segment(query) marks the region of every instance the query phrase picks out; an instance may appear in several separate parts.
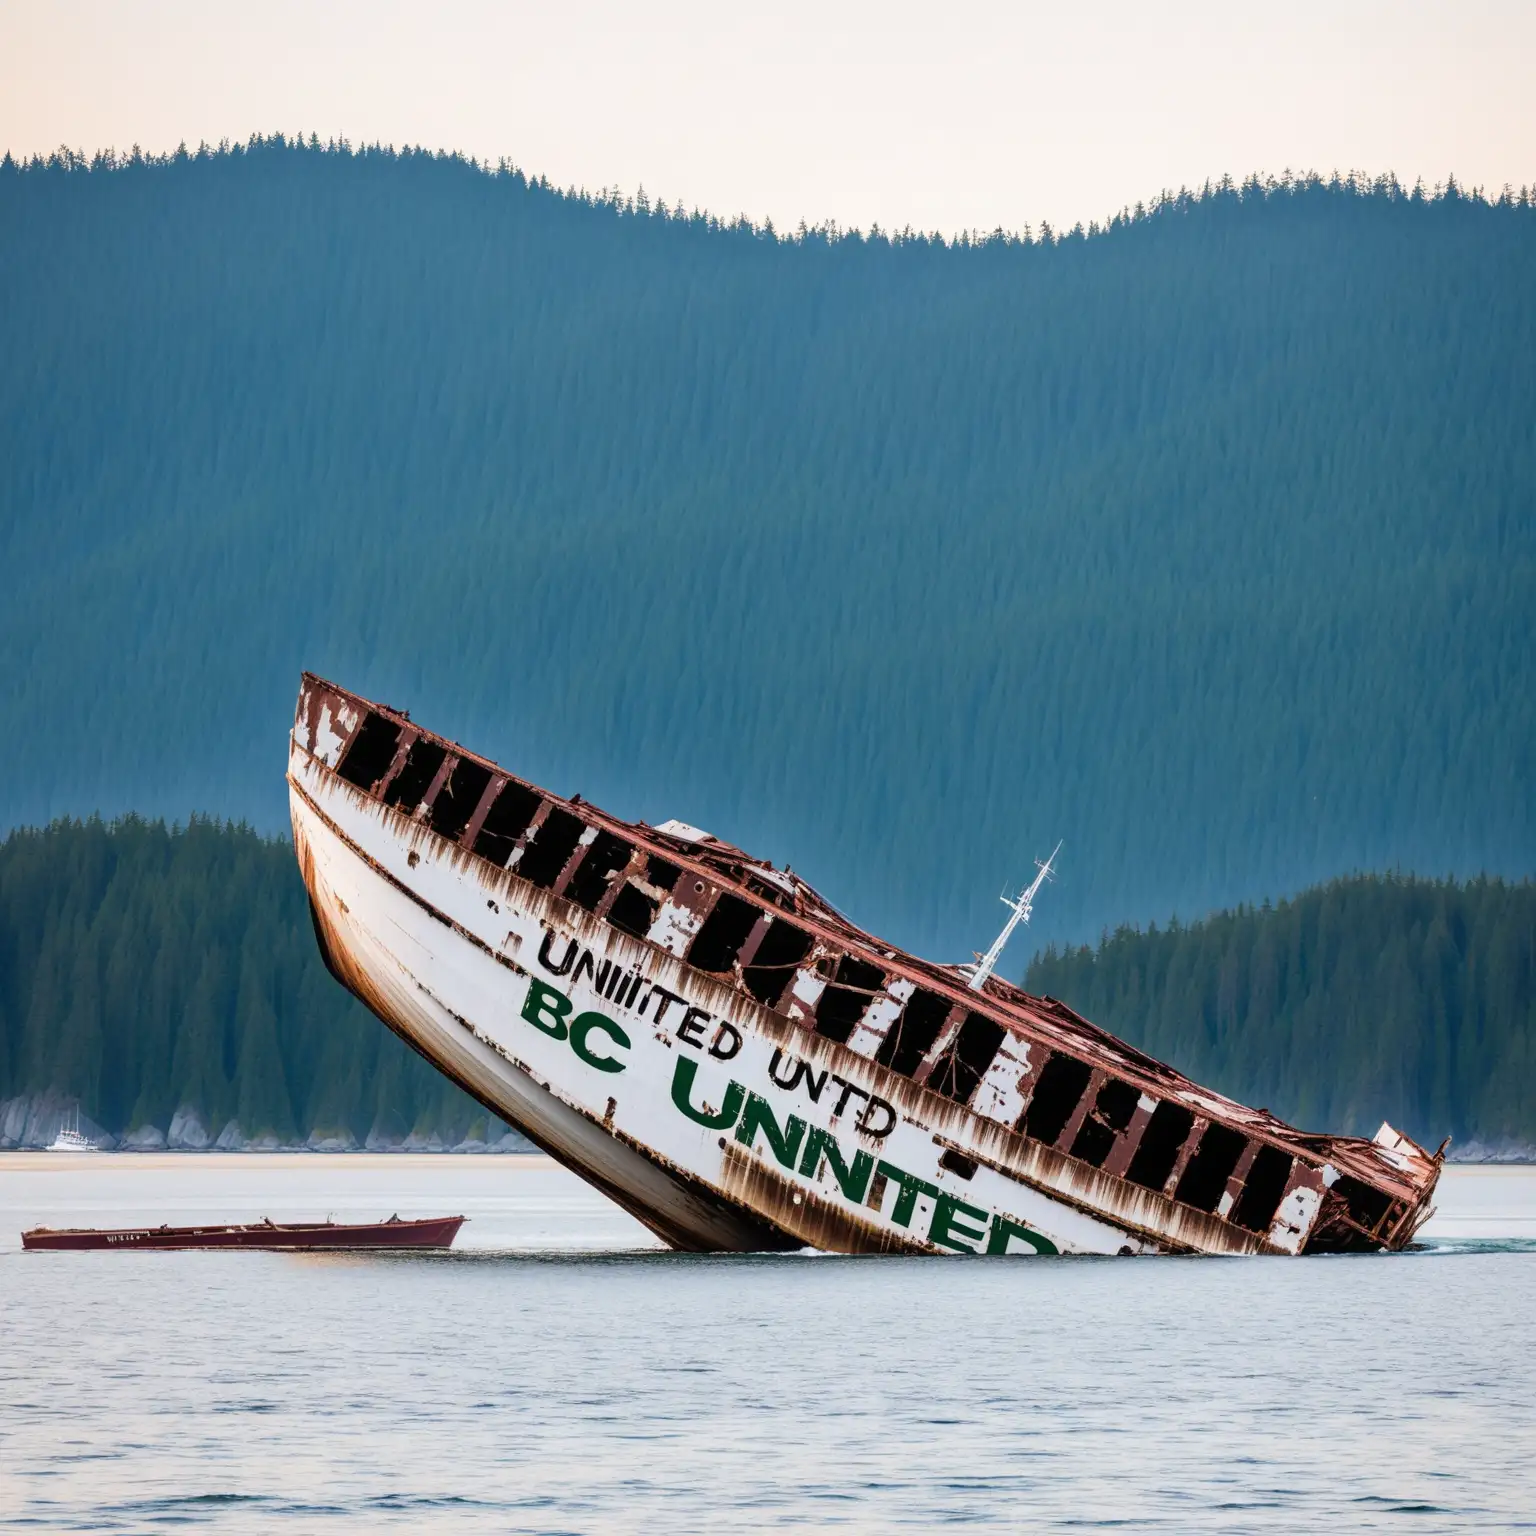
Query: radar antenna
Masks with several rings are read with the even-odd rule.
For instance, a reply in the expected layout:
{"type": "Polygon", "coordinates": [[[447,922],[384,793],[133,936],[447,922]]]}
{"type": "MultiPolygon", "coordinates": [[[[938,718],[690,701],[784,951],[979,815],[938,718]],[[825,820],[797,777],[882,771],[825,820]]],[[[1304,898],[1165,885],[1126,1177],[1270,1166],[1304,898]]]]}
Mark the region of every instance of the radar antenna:
{"type": "Polygon", "coordinates": [[[1014,902],[1004,896],[999,899],[1010,908],[1011,915],[988,951],[975,966],[963,968],[969,972],[968,985],[971,990],[981,991],[993,972],[1009,939],[1020,922],[1028,923],[1033,900],[1043,883],[1051,876],[1053,863],[1063,843],[1059,843],[1045,862],[1036,861],[1038,872],[1033,882],[1014,902]]]}

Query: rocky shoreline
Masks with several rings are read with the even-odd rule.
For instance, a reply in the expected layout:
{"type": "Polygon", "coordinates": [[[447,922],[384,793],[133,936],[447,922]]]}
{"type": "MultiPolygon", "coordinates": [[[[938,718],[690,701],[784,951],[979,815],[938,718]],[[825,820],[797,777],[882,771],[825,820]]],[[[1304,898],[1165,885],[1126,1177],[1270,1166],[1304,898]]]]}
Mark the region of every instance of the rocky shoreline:
{"type": "Polygon", "coordinates": [[[373,1132],[360,1142],[349,1130],[314,1130],[303,1140],[284,1140],[271,1135],[246,1136],[237,1121],[230,1121],[214,1136],[194,1109],[179,1109],[167,1126],[144,1125],[118,1138],[75,1107],[74,1102],[55,1095],[37,1095],[0,1101],[0,1151],[44,1150],[50,1146],[64,1125],[73,1125],[101,1151],[112,1152],[369,1153],[521,1154],[538,1151],[524,1136],[510,1129],[488,1136],[466,1135],[451,1141],[436,1133],[389,1136],[373,1132]]]}
{"type": "MultiPolygon", "coordinates": [[[[283,1140],[271,1135],[246,1136],[236,1121],[231,1121],[213,1136],[194,1109],[181,1109],[164,1128],[147,1124],[118,1138],[80,1111],[77,1128],[103,1152],[381,1153],[510,1154],[536,1153],[538,1149],[514,1129],[486,1137],[467,1134],[452,1142],[437,1133],[388,1136],[372,1131],[362,1142],[347,1130],[316,1130],[303,1140],[283,1140]]],[[[46,1150],[64,1125],[75,1123],[75,1102],[58,1095],[36,1095],[0,1101],[0,1151],[46,1150]]],[[[1513,1140],[1491,1143],[1474,1140],[1448,1150],[1446,1162],[1461,1165],[1536,1164],[1536,1142],[1513,1140]]]]}

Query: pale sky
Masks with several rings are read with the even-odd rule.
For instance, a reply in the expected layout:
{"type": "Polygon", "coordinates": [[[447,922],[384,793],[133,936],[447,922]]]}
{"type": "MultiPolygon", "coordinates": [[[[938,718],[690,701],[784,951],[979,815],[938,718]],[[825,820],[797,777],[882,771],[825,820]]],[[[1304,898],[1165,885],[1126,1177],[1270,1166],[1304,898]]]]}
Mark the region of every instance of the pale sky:
{"type": "Polygon", "coordinates": [[[709,0],[397,3],[186,0],[0,0],[0,149],[24,155],[59,147],[163,150],[278,130],[460,150],[592,189],[610,186],[791,227],[801,220],[944,230],[1084,222],[1181,184],[1287,169],[1395,171],[1404,181],[1536,184],[1536,0],[1242,3],[1238,0],[914,5],[900,0],[788,0],[766,7],[709,0]]]}

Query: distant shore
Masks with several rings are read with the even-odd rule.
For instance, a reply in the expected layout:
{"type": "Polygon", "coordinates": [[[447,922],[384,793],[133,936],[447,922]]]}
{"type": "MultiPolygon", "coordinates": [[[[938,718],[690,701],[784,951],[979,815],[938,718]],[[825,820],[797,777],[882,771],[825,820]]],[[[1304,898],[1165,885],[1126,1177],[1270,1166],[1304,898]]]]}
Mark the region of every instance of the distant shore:
{"type": "MultiPolygon", "coordinates": [[[[538,1150],[525,1136],[498,1121],[492,1126],[484,1116],[446,1137],[437,1131],[415,1132],[400,1138],[371,1132],[361,1141],[348,1130],[313,1130],[304,1139],[283,1139],[268,1132],[246,1137],[237,1121],[229,1121],[214,1135],[195,1110],[183,1108],[173,1115],[166,1129],[146,1124],[117,1137],[63,1095],[50,1093],[0,1100],[0,1152],[47,1152],[62,1128],[73,1127],[90,1140],[98,1153],[236,1154],[487,1155],[528,1155],[538,1150]]],[[[1536,1165],[1536,1141],[1513,1139],[1489,1143],[1475,1138],[1448,1148],[1446,1162],[1459,1165],[1536,1165]]]]}
{"type": "MultiPolygon", "coordinates": [[[[295,1161],[303,1158],[323,1160],[330,1163],[378,1164],[390,1161],[422,1163],[448,1162],[454,1158],[453,1153],[403,1152],[389,1154],[365,1151],[316,1153],[304,1148],[285,1149],[269,1154],[214,1152],[187,1154],[179,1151],[139,1152],[128,1155],[113,1153],[51,1153],[44,1149],[0,1149],[0,1169],[37,1169],[41,1167],[63,1170],[106,1162],[144,1167],[217,1163],[222,1161],[259,1162],[264,1156],[273,1161],[295,1161]]],[[[510,1159],[519,1167],[559,1166],[546,1154],[532,1147],[527,1151],[510,1159]]]]}
{"type": "MultiPolygon", "coordinates": [[[[538,1147],[513,1131],[496,1144],[469,1142],[452,1145],[345,1145],[335,1142],[249,1145],[238,1148],[211,1146],[201,1148],[135,1145],[97,1146],[89,1152],[52,1152],[48,1146],[0,1146],[0,1158],[48,1156],[64,1163],[71,1156],[123,1156],[134,1160],[156,1156],[168,1158],[294,1156],[351,1157],[361,1158],[486,1156],[547,1157],[538,1147]]],[[[1446,1153],[1447,1167],[1522,1168],[1536,1167],[1536,1146],[1526,1145],[1492,1149],[1471,1145],[1462,1153],[1453,1148],[1446,1153]]]]}
{"type": "Polygon", "coordinates": [[[544,1156],[537,1147],[519,1136],[517,1146],[470,1144],[450,1146],[400,1146],[374,1147],[299,1143],[291,1145],[199,1148],[156,1146],[97,1146],[85,1152],[55,1152],[46,1146],[0,1146],[0,1157],[48,1155],[62,1161],[71,1156],[104,1156],[136,1158],[155,1156],[174,1158],[270,1156],[348,1156],[374,1158],[402,1157],[507,1156],[544,1156]]]}
{"type": "Polygon", "coordinates": [[[314,1128],[304,1138],[283,1138],[266,1131],[248,1137],[238,1122],[231,1120],[215,1133],[194,1108],[179,1109],[164,1128],[153,1124],[140,1125],[117,1136],[90,1116],[85,1107],[59,1093],[43,1093],[0,1100],[0,1151],[47,1151],[62,1129],[79,1130],[100,1152],[365,1153],[523,1154],[535,1150],[525,1137],[500,1122],[490,1123],[484,1114],[445,1135],[437,1130],[385,1136],[374,1130],[360,1141],[349,1129],[314,1128]]]}

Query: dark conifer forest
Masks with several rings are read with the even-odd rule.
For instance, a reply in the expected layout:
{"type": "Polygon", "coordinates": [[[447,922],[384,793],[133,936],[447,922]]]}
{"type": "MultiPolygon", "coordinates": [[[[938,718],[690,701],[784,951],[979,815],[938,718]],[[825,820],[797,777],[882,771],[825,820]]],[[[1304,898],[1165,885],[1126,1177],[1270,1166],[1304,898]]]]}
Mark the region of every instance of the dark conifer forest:
{"type": "MultiPolygon", "coordinates": [[[[486,1115],[411,1052],[329,978],[313,939],[305,895],[289,845],[243,828],[198,820],[179,830],[132,818],[113,825],[72,822],[12,834],[0,847],[0,1100],[51,1092],[78,1098],[86,1113],[117,1137],[148,1124],[165,1130],[178,1110],[193,1109],[213,1137],[234,1120],[246,1138],[337,1137],[398,1143],[412,1132],[454,1143],[471,1131],[486,1135],[486,1115]]],[[[1279,906],[1228,912],[1193,925],[1116,933],[1097,948],[1042,952],[1029,968],[1027,985],[1062,999],[1209,1085],[1319,1128],[1373,1133],[1382,1118],[1433,1144],[1445,1135],[1493,1146],[1536,1140],[1536,885],[1480,880],[1465,884],[1362,877],[1315,889],[1279,906]]]]}
{"type": "Polygon", "coordinates": [[[650,202],[581,195],[451,157],[264,141],[221,152],[0,167],[0,826],[89,813],[212,814],[283,828],[285,734],[303,665],[396,704],[535,779],[652,821],[676,814],[799,870],[875,930],[946,960],[986,945],[1002,914],[995,897],[1064,837],[1062,873],[1035,918],[1039,942],[1296,891],[1352,868],[1521,877],[1532,872],[1536,485],[1536,211],[1529,199],[1305,178],[1166,197],[1087,230],[962,238],[757,229],[650,202]]]}
{"type": "Polygon", "coordinates": [[[305,893],[289,843],[262,838],[248,828],[195,819],[183,828],[131,817],[108,826],[95,819],[12,833],[0,847],[0,1099],[62,1093],[114,1137],[146,1125],[165,1131],[178,1110],[191,1108],[214,1138],[233,1120],[248,1141],[266,1137],[285,1143],[317,1136],[400,1142],[413,1133],[455,1141],[487,1121],[486,1113],[406,1047],[330,978],[316,947],[305,893]]]}
{"type": "Polygon", "coordinates": [[[1382,1118],[1433,1144],[1445,1135],[1486,1146],[1536,1139],[1536,885],[1481,879],[1466,883],[1363,876],[1335,881],[1273,906],[1238,908],[1192,924],[1120,930],[1092,948],[1048,949],[1030,963],[1025,986],[1054,996],[1191,1075],[1249,1103],[1262,1103],[1309,1128],[1340,1127],[1370,1135],[1382,1118]]]}

